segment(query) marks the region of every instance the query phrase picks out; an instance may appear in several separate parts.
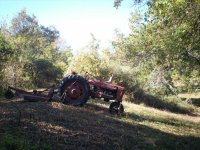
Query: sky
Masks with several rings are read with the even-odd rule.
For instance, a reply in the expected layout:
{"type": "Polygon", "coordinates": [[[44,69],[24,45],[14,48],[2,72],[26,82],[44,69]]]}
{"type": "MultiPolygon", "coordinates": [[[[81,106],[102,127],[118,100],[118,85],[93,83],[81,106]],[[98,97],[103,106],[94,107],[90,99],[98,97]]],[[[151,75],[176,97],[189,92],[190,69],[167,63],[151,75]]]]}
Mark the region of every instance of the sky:
{"type": "Polygon", "coordinates": [[[124,0],[119,8],[117,9],[113,7],[114,3],[114,0],[0,0],[0,21],[6,21],[8,24],[12,18],[17,15],[18,12],[23,9],[26,9],[27,13],[30,15],[34,14],[38,20],[39,24],[46,26],[53,26],[59,31],[62,40],[66,41],[67,45],[71,46],[75,50],[83,49],[82,48],[87,45],[91,38],[92,33],[100,42],[103,47],[109,47],[114,36],[114,30],[117,29],[122,33],[126,34],[130,33],[128,24],[130,16],[131,11],[133,11],[133,4],[132,0],[124,0]]]}

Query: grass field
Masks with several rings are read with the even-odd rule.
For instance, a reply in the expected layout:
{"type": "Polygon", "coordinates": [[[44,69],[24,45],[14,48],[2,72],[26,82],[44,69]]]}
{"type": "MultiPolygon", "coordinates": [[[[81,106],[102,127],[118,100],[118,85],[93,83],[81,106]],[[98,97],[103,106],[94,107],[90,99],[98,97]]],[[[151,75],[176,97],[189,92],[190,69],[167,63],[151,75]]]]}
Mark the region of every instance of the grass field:
{"type": "Polygon", "coordinates": [[[178,94],[178,97],[187,99],[192,98],[200,99],[200,92],[196,92],[192,93],[182,93],[178,94]]]}
{"type": "Polygon", "coordinates": [[[144,149],[185,149],[196,150],[200,148],[200,111],[197,106],[193,115],[181,114],[160,110],[142,105],[138,105],[131,103],[124,102],[125,114],[121,116],[116,116],[109,114],[108,110],[109,104],[96,100],[92,100],[82,107],[77,107],[65,105],[57,102],[25,102],[15,99],[11,101],[0,99],[0,149],[48,149],[57,149],[96,150],[121,150],[144,149]]]}

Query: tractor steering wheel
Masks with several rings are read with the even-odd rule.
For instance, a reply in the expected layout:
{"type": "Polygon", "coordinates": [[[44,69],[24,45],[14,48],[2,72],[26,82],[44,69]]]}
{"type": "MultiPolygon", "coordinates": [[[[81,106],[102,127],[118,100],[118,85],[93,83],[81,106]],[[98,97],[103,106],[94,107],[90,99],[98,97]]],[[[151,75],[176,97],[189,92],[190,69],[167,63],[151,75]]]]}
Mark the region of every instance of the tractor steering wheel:
{"type": "Polygon", "coordinates": [[[84,77],[87,79],[91,78],[89,77],[94,77],[91,73],[86,71],[84,77]]]}

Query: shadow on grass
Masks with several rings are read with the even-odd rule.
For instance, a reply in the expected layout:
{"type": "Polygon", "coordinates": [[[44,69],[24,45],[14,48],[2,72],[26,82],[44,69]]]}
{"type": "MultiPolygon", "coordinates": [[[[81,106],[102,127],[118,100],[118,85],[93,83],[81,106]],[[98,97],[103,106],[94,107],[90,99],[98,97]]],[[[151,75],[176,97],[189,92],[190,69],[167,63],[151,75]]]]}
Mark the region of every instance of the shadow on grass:
{"type": "Polygon", "coordinates": [[[176,113],[186,114],[194,116],[193,112],[192,111],[192,110],[178,106],[176,103],[172,103],[168,102],[167,101],[154,96],[146,93],[141,89],[138,89],[134,94],[134,98],[135,98],[133,102],[137,104],[143,103],[144,104],[147,106],[153,107],[158,109],[165,110],[176,113]]]}
{"type": "Polygon", "coordinates": [[[0,103],[1,116],[0,121],[0,140],[8,131],[16,137],[20,134],[22,136],[30,143],[34,144],[37,143],[45,143],[50,144],[52,149],[73,149],[86,150],[90,149],[101,150],[108,150],[112,149],[119,150],[123,149],[127,150],[138,149],[191,149],[199,149],[200,145],[200,138],[191,136],[179,136],[163,132],[159,130],[151,128],[147,126],[141,125],[134,123],[126,123],[121,121],[119,117],[110,115],[106,109],[106,108],[92,104],[81,107],[66,106],[58,103],[27,103],[15,102],[23,111],[21,117],[21,122],[18,128],[15,120],[17,113],[14,107],[10,107],[11,103],[10,102],[4,103],[0,103]]]}
{"type": "Polygon", "coordinates": [[[200,107],[200,98],[191,98],[190,100],[192,104],[198,107],[200,107]]]}
{"type": "Polygon", "coordinates": [[[157,117],[159,118],[157,118],[145,116],[141,116],[133,113],[126,113],[127,117],[132,119],[138,122],[142,122],[146,121],[156,123],[154,122],[159,123],[162,125],[169,125],[179,127],[186,127],[195,129],[200,130],[200,126],[191,122],[180,120],[181,121],[169,118],[167,119],[157,117]]]}

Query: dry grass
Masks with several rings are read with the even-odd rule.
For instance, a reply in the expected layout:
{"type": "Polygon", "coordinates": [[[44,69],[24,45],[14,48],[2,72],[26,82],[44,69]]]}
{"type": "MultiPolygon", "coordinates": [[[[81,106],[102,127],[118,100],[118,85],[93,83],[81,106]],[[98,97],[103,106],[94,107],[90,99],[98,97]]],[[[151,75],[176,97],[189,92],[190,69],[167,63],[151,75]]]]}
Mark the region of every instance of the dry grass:
{"type": "Polygon", "coordinates": [[[200,92],[196,92],[194,93],[182,93],[178,94],[178,97],[183,98],[187,98],[185,99],[192,98],[200,99],[200,92]]]}
{"type": "MultiPolygon", "coordinates": [[[[200,125],[200,119],[199,112],[196,112],[197,116],[192,116],[181,114],[177,114],[163,110],[159,110],[154,108],[148,107],[142,105],[138,105],[131,103],[125,103],[126,111],[127,109],[127,115],[128,117],[124,120],[129,122],[133,121],[133,118],[135,117],[136,120],[139,124],[146,125],[153,128],[158,129],[167,133],[173,134],[176,135],[180,135],[184,136],[185,135],[200,136],[200,128],[199,123],[200,125]],[[134,117],[130,117],[134,114],[134,117]]],[[[198,108],[197,111],[199,111],[198,108]]]]}
{"type": "Polygon", "coordinates": [[[192,116],[185,114],[178,114],[163,110],[156,109],[151,107],[146,107],[148,106],[133,104],[135,103],[124,102],[123,104],[125,105],[126,109],[127,112],[129,113],[133,113],[143,115],[145,115],[149,117],[155,117],[171,119],[179,120],[184,121],[189,121],[197,123],[200,123],[200,115],[198,115],[200,110],[197,108],[195,113],[196,113],[197,116],[192,116]]]}
{"type": "MultiPolygon", "coordinates": [[[[129,150],[134,149],[198,149],[200,146],[200,116],[196,112],[197,116],[193,116],[171,113],[172,112],[163,111],[142,105],[138,105],[130,103],[124,103],[126,113],[122,116],[114,116],[109,114],[108,109],[109,104],[101,101],[91,101],[83,107],[77,107],[65,105],[57,102],[53,102],[49,103],[45,102],[33,102],[35,103],[12,100],[12,101],[1,100],[0,103],[0,141],[8,135],[15,137],[21,136],[29,145],[29,149],[34,149],[34,145],[40,145],[36,149],[42,145],[49,145],[42,148],[43,149],[96,149],[94,150],[102,149],[106,150],[115,149],[125,149],[129,150]]],[[[0,142],[0,146],[5,146],[5,143],[0,142]]]]}

